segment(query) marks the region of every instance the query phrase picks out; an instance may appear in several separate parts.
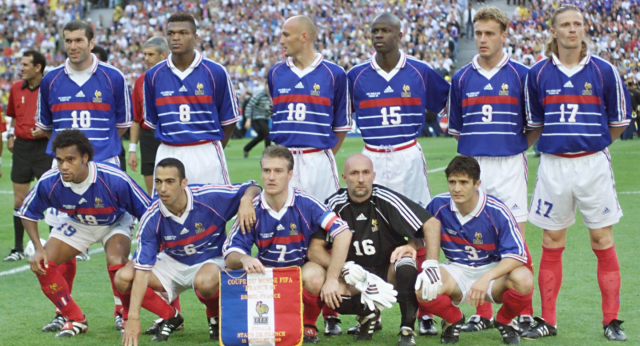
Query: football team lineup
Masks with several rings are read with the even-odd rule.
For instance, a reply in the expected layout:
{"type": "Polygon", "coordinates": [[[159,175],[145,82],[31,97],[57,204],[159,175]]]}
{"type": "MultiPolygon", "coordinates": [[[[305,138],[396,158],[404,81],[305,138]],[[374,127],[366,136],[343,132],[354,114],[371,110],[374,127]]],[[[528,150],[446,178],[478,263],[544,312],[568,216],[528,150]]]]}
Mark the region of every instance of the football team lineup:
{"type": "MultiPolygon", "coordinates": [[[[55,158],[55,168],[38,173],[35,164],[26,182],[15,177],[30,164],[18,160],[18,137],[11,167],[13,184],[26,186],[25,195],[14,201],[15,248],[7,258],[21,259],[28,253],[32,294],[37,286],[51,304],[38,310],[56,316],[41,329],[60,339],[88,333],[89,320],[105,321],[95,310],[110,310],[124,346],[139,344],[149,311],[156,319],[146,331],[154,342],[176,338],[193,306],[204,305],[209,339],[226,344],[269,344],[326,343],[329,339],[377,342],[375,334],[400,346],[412,346],[433,338],[449,344],[478,338],[485,343],[521,344],[522,339],[551,340],[588,332],[573,320],[566,329],[567,307],[582,309],[608,341],[627,340],[619,314],[634,315],[619,297],[629,294],[620,283],[627,278],[628,257],[616,254],[629,248],[628,241],[614,244],[613,227],[626,239],[632,226],[623,220],[622,206],[636,198],[636,185],[618,177],[618,157],[634,157],[632,145],[615,141],[632,119],[629,94],[615,67],[585,50],[582,11],[573,5],[562,5],[551,15],[547,57],[530,68],[512,60],[501,50],[507,36],[508,17],[496,7],[481,7],[472,18],[478,55],[448,82],[427,64],[400,51],[401,21],[391,13],[380,13],[369,25],[374,53],[369,60],[346,71],[313,51],[317,28],[308,16],[292,16],[282,24],[280,44],[286,59],[269,68],[265,96],[271,120],[254,118],[252,126],[270,140],[258,160],[229,139],[240,118],[238,101],[226,68],[194,51],[197,26],[191,14],[175,13],[167,19],[166,38],[152,37],[144,45],[148,71],[138,78],[131,96],[121,72],[92,55],[94,29],[84,21],[72,20],[63,29],[67,63],[41,76],[34,125],[49,139],[40,152],[55,158]],[[104,251],[111,290],[101,297],[113,297],[113,304],[92,304],[85,279],[76,281],[77,257],[104,251]],[[598,263],[583,290],[603,299],[600,314],[595,299],[575,307],[560,284],[577,280],[562,273],[576,268],[576,253],[584,254],[585,246],[598,263]],[[427,112],[448,115],[448,133],[457,139],[419,139],[427,112]],[[587,229],[591,242],[578,246],[568,229],[587,229]],[[126,163],[120,157],[122,132],[132,128],[126,163]],[[245,272],[247,278],[220,279],[230,269],[245,272]],[[279,271],[297,268],[296,285],[279,271]],[[292,319],[286,332],[276,329],[277,321],[292,319]],[[186,290],[193,290],[198,301],[179,298],[186,290]],[[345,138],[355,123],[362,137],[345,138]],[[356,323],[343,334],[340,318],[356,323]],[[53,226],[45,243],[40,242],[46,224],[53,226]],[[537,160],[528,154],[535,143],[541,154],[537,160]],[[33,241],[22,251],[23,232],[33,241]],[[289,306],[281,302],[288,299],[302,304],[289,306]],[[143,175],[123,171],[126,165],[143,175]],[[32,178],[39,179],[27,194],[32,178]],[[469,335],[489,328],[497,331],[469,335]]],[[[40,52],[30,52],[22,63],[44,68],[40,52]]],[[[0,272],[0,276],[19,275],[20,266],[0,272]]],[[[90,286],[109,288],[103,278],[90,286]]]]}

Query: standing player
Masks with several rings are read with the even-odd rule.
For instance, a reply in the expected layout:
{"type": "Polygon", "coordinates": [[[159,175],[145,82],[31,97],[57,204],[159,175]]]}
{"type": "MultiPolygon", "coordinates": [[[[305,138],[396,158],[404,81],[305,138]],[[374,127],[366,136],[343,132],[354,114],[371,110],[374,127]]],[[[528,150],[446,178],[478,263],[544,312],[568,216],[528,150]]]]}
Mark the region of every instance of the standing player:
{"type": "MultiPolygon", "coordinates": [[[[524,152],[528,147],[524,131],[525,120],[524,109],[524,85],[528,68],[512,60],[502,49],[503,44],[506,39],[509,22],[507,16],[496,7],[481,7],[473,19],[475,30],[475,40],[478,53],[469,64],[455,73],[452,80],[448,106],[449,114],[449,133],[458,140],[458,153],[475,157],[481,168],[481,189],[486,193],[497,197],[508,206],[516,220],[523,238],[528,213],[527,206],[527,161],[524,152]]],[[[493,310],[490,302],[484,302],[461,331],[476,331],[493,327],[493,310]]],[[[532,309],[520,317],[520,329],[527,328],[533,322],[532,309]]]]}
{"type": "Polygon", "coordinates": [[[233,85],[225,68],[221,65],[203,57],[194,47],[197,37],[195,19],[189,13],[179,12],[168,18],[166,30],[171,52],[165,61],[153,67],[145,73],[144,86],[144,111],[145,125],[155,131],[155,138],[162,142],[157,150],[156,163],[167,157],[179,158],[186,167],[187,178],[191,184],[205,183],[226,184],[230,183],[223,149],[230,137],[236,122],[240,120],[237,97],[233,85]]]}
{"type": "MultiPolygon", "coordinates": [[[[145,74],[142,74],[136,79],[132,95],[133,107],[133,121],[130,130],[129,158],[128,163],[132,170],[136,171],[138,164],[138,160],[136,155],[139,141],[140,145],[141,160],[140,165],[141,173],[144,177],[146,189],[150,195],[153,190],[153,175],[157,150],[160,143],[154,136],[154,131],[150,129],[145,125],[143,117],[144,111],[144,82],[145,74]]],[[[166,39],[161,37],[155,36],[145,42],[142,49],[144,56],[144,61],[148,69],[166,59],[169,49],[166,39]]]]}
{"type": "Polygon", "coordinates": [[[240,221],[235,224],[224,246],[224,254],[227,265],[230,269],[245,269],[248,273],[255,272],[264,273],[264,267],[282,267],[296,265],[302,267],[304,314],[304,343],[318,343],[318,338],[315,323],[320,313],[318,302],[321,299],[333,307],[339,302],[338,281],[345,259],[351,236],[348,225],[322,203],[310,195],[291,186],[290,182],[292,178],[295,165],[293,155],[285,146],[273,145],[266,148],[261,157],[262,178],[265,189],[254,202],[256,217],[256,227],[242,235],[240,229],[246,230],[240,221]],[[336,250],[328,261],[326,270],[316,263],[310,262],[307,253],[312,235],[322,229],[326,230],[336,242],[336,250]],[[254,244],[258,247],[258,258],[251,257],[254,244]]]}
{"type": "Polygon", "coordinates": [[[585,224],[589,229],[592,248],[598,260],[597,275],[602,297],[604,335],[608,340],[624,341],[626,337],[618,321],[620,284],[620,269],[613,238],[613,227],[623,215],[617,199],[608,146],[618,138],[630,121],[632,111],[628,92],[616,69],[609,62],[588,53],[582,12],[577,7],[563,4],[551,17],[550,38],[545,47],[547,58],[534,65],[528,74],[525,93],[527,124],[534,129],[528,139],[530,144],[540,137],[538,148],[542,153],[528,220],[543,230],[543,248],[538,282],[541,294],[542,318],[536,318],[537,325],[522,336],[526,338],[538,338],[556,334],[556,302],[562,280],[562,253],[565,247],[567,228],[574,224],[576,207],[580,209],[585,224]]]}
{"type": "Polygon", "coordinates": [[[139,316],[141,305],[162,317],[164,321],[151,341],[166,341],[175,330],[182,325],[183,319],[178,310],[167,304],[173,301],[185,290],[193,287],[200,301],[205,305],[210,339],[218,340],[218,323],[219,273],[225,267],[222,255],[222,245],[226,239],[225,224],[237,213],[239,222],[252,222],[255,218],[251,201],[261,190],[254,182],[231,186],[209,185],[188,185],[183,164],[175,158],[165,158],[158,163],[155,174],[155,188],[159,198],[151,206],[140,222],[136,254],[132,262],[117,273],[116,282],[122,297],[126,322],[123,345],[137,345],[141,330],[139,316]],[[244,215],[239,208],[247,210],[244,215]]]}
{"type": "Polygon", "coordinates": [[[316,26],[308,16],[295,16],[288,19],[283,25],[280,44],[287,59],[273,66],[268,73],[268,88],[273,101],[272,129],[269,135],[269,139],[290,149],[294,155],[295,167],[291,184],[310,194],[319,200],[323,200],[339,188],[337,168],[334,157],[351,127],[351,111],[349,101],[346,75],[343,68],[323,59],[320,54],[314,52],[314,43],[316,39],[316,26]]]}
{"type": "Polygon", "coordinates": [[[104,245],[109,275],[113,286],[114,275],[127,261],[130,249],[130,241],[133,224],[132,215],[138,218],[142,217],[150,203],[148,196],[130,177],[113,165],[93,162],[93,147],[84,133],[78,130],[66,130],[59,133],[52,141],[52,149],[56,154],[57,167],[44,174],[26,198],[18,214],[22,219],[25,228],[35,247],[35,253],[31,260],[31,268],[36,274],[45,295],[56,305],[65,321],[61,331],[55,337],[72,337],[87,331],[88,326],[86,317],[70,295],[70,290],[66,280],[58,271],[58,266],[74,258],[78,254],[87,250],[93,243],[100,242],[104,245]],[[62,212],[44,248],[40,244],[37,226],[37,221],[43,218],[43,212],[48,208],[54,208],[62,212]]]}
{"type": "MultiPolygon", "coordinates": [[[[348,187],[340,190],[326,201],[329,207],[345,220],[353,231],[351,244],[348,250],[347,260],[352,262],[395,286],[398,292],[397,300],[400,306],[401,316],[400,337],[399,346],[415,345],[414,329],[418,304],[414,289],[408,282],[415,282],[417,275],[415,256],[415,247],[422,244],[423,232],[429,227],[437,227],[430,213],[422,207],[408,198],[387,188],[373,183],[376,177],[372,161],[364,154],[356,154],[349,157],[345,163],[342,177],[348,187]],[[403,257],[404,252],[410,253],[412,257],[403,257]]],[[[361,322],[354,334],[361,336],[372,334],[376,321],[366,324],[361,322]]],[[[313,243],[311,251],[315,252],[315,257],[324,257],[329,256],[324,249],[328,244],[324,241],[313,243]]],[[[334,249],[332,254],[338,250],[334,249]]]]}
{"type": "Polygon", "coordinates": [[[353,102],[356,123],[362,134],[365,146],[362,153],[371,159],[377,174],[375,183],[389,188],[426,207],[431,198],[427,178],[426,163],[420,146],[416,140],[424,125],[426,109],[438,114],[445,110],[450,85],[427,64],[407,55],[398,48],[403,36],[398,18],[389,13],[383,13],[375,18],[370,28],[375,52],[368,61],[353,68],[348,73],[349,89],[353,102]]]}
{"type": "Polygon", "coordinates": [[[427,208],[440,223],[440,227],[432,228],[425,232],[425,241],[427,249],[427,259],[422,266],[423,270],[416,282],[416,288],[419,298],[427,302],[427,308],[442,318],[441,343],[457,343],[464,320],[464,315],[457,306],[466,302],[476,307],[485,301],[503,304],[496,317],[495,325],[502,335],[505,344],[520,344],[517,324],[513,320],[525,307],[530,305],[533,292],[533,273],[527,263],[527,250],[514,217],[502,202],[482,191],[480,178],[481,170],[477,160],[468,156],[457,156],[450,163],[445,171],[449,192],[435,197],[427,208]],[[438,263],[441,247],[447,260],[443,264],[438,263]]]}
{"type": "Polygon", "coordinates": [[[11,124],[12,128],[7,139],[7,147],[13,154],[12,158],[11,179],[13,183],[14,199],[14,219],[15,247],[3,261],[15,261],[23,259],[23,246],[24,228],[21,220],[16,214],[29,191],[31,180],[38,179],[51,167],[50,158],[46,153],[48,140],[42,130],[35,127],[36,107],[39,87],[46,67],[46,60],[44,55],[34,50],[30,50],[23,53],[20,70],[23,79],[13,84],[9,96],[7,115],[12,118],[11,124]]]}

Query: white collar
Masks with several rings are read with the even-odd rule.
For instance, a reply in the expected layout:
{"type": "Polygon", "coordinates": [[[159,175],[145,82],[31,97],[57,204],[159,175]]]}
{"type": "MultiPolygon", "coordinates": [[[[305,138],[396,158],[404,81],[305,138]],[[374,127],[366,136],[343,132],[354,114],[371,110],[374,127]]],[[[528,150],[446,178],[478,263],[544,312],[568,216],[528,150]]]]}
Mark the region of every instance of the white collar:
{"type": "Polygon", "coordinates": [[[478,189],[479,198],[476,207],[468,215],[462,216],[457,207],[455,203],[452,198],[450,201],[451,210],[454,212],[460,223],[462,225],[470,221],[475,217],[479,216],[483,209],[486,202],[486,194],[480,189],[478,189]]]}
{"type": "Polygon", "coordinates": [[[481,67],[478,60],[479,58],[479,54],[475,55],[472,60],[472,64],[473,68],[477,70],[480,74],[484,76],[488,79],[491,79],[500,69],[506,65],[510,58],[510,56],[503,52],[503,56],[499,63],[490,70],[488,71],[481,67]]]}
{"type": "Polygon", "coordinates": [[[396,66],[388,73],[379,66],[376,61],[376,57],[377,53],[375,51],[371,56],[371,64],[374,70],[383,78],[388,82],[399,72],[399,70],[405,66],[407,58],[406,54],[401,50],[399,50],[400,54],[399,60],[396,66]]]}
{"type": "Polygon", "coordinates": [[[65,72],[69,77],[73,81],[80,86],[87,82],[96,70],[98,65],[98,59],[92,52],[91,55],[92,63],[90,67],[82,71],[77,71],[72,68],[69,63],[70,62],[69,58],[66,59],[64,68],[65,72]]]}
{"type": "Polygon", "coordinates": [[[89,172],[87,178],[83,181],[79,183],[67,182],[61,180],[63,185],[71,189],[75,194],[81,195],[85,193],[93,183],[95,183],[97,179],[97,170],[94,162],[90,161],[88,164],[89,172]]]}
{"type": "Polygon", "coordinates": [[[311,72],[320,64],[323,59],[323,56],[319,53],[315,53],[316,58],[315,59],[309,66],[302,70],[299,69],[295,64],[292,57],[287,57],[286,62],[287,66],[289,66],[292,72],[293,72],[300,78],[304,77],[306,75],[311,72]]]}
{"type": "Polygon", "coordinates": [[[559,70],[569,77],[573,76],[573,75],[582,70],[583,67],[589,62],[591,57],[589,52],[587,52],[587,54],[577,65],[570,69],[569,69],[565,66],[564,66],[557,56],[553,52],[551,56],[552,60],[552,61],[558,68],[559,70]]]}
{"type": "Polygon", "coordinates": [[[288,195],[284,205],[279,211],[275,211],[266,201],[265,194],[265,190],[262,191],[260,196],[262,208],[267,211],[268,211],[271,216],[279,221],[287,211],[289,207],[293,206],[294,204],[295,191],[294,191],[293,187],[289,186],[287,191],[288,195]]]}
{"type": "Polygon", "coordinates": [[[195,54],[194,59],[189,67],[183,71],[181,71],[173,64],[172,59],[172,53],[170,53],[166,60],[168,65],[172,72],[182,80],[183,80],[199,65],[202,60],[201,54],[196,50],[194,50],[195,54]]]}
{"type": "Polygon", "coordinates": [[[184,189],[187,195],[187,205],[183,214],[179,217],[174,214],[168,210],[164,204],[160,200],[160,209],[164,217],[172,219],[176,222],[180,224],[184,224],[189,213],[193,208],[193,195],[191,190],[188,186],[184,189]]]}

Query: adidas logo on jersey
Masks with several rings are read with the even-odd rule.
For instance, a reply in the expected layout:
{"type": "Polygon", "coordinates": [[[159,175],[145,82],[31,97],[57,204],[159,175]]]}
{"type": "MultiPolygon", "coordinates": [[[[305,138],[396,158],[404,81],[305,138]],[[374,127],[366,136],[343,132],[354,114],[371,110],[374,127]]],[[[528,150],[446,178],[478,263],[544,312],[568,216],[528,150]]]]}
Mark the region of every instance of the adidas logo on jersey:
{"type": "Polygon", "coordinates": [[[187,92],[187,90],[185,86],[184,85],[178,90],[181,92],[187,92]]]}
{"type": "Polygon", "coordinates": [[[368,219],[361,213],[357,218],[356,220],[359,221],[365,221],[368,219]]]}
{"type": "Polygon", "coordinates": [[[514,204],[511,208],[511,210],[519,210],[519,206],[516,204],[514,204]]]}
{"type": "Polygon", "coordinates": [[[279,231],[284,230],[284,228],[280,223],[277,227],[278,232],[279,231]]]}
{"type": "Polygon", "coordinates": [[[86,203],[87,202],[84,198],[80,198],[82,199],[77,203],[79,204],[86,203]]]}
{"type": "Polygon", "coordinates": [[[573,88],[573,83],[572,85],[571,81],[569,81],[563,85],[565,86],[563,87],[568,88],[573,88]]]}
{"type": "Polygon", "coordinates": [[[603,214],[606,214],[610,212],[611,211],[607,208],[605,208],[605,211],[604,209],[603,214]]]}
{"type": "Polygon", "coordinates": [[[304,87],[300,81],[295,87],[295,88],[300,89],[304,88],[304,87]]]}
{"type": "Polygon", "coordinates": [[[78,97],[85,97],[84,93],[83,93],[81,89],[75,96],[78,97]]]}
{"type": "Polygon", "coordinates": [[[184,228],[183,229],[180,233],[180,235],[183,235],[189,233],[188,229],[184,228]]]}
{"type": "Polygon", "coordinates": [[[493,90],[493,89],[491,85],[492,84],[487,84],[484,88],[484,90],[493,90]]]}
{"type": "Polygon", "coordinates": [[[394,92],[392,88],[389,86],[384,90],[384,93],[392,93],[394,92]]]}

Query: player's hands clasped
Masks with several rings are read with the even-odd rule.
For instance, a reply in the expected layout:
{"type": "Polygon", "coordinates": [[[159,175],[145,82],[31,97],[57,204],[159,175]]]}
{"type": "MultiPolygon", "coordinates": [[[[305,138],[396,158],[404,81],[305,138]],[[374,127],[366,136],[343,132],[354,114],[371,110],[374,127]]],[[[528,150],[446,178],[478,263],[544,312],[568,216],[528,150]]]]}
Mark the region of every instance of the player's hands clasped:
{"type": "Polygon", "coordinates": [[[254,273],[266,274],[265,273],[265,269],[264,265],[260,262],[260,260],[254,257],[248,256],[244,256],[241,260],[243,267],[247,274],[254,273]]]}
{"type": "Polygon", "coordinates": [[[360,282],[366,282],[367,278],[367,271],[353,261],[349,261],[344,264],[342,271],[342,275],[345,281],[349,285],[355,285],[360,282]]]}
{"type": "Polygon", "coordinates": [[[422,299],[428,301],[432,300],[436,298],[440,292],[442,286],[442,282],[439,264],[437,260],[426,260],[422,265],[423,270],[418,276],[417,280],[415,284],[415,289],[418,290],[421,288],[422,299]]]}
{"type": "Polygon", "coordinates": [[[33,272],[38,275],[45,275],[48,267],[48,262],[45,249],[40,250],[36,249],[34,255],[30,259],[30,267],[33,272]]]}
{"type": "Polygon", "coordinates": [[[137,346],[139,338],[141,334],[141,325],[139,319],[130,319],[126,322],[122,343],[123,346],[137,346]]]}

